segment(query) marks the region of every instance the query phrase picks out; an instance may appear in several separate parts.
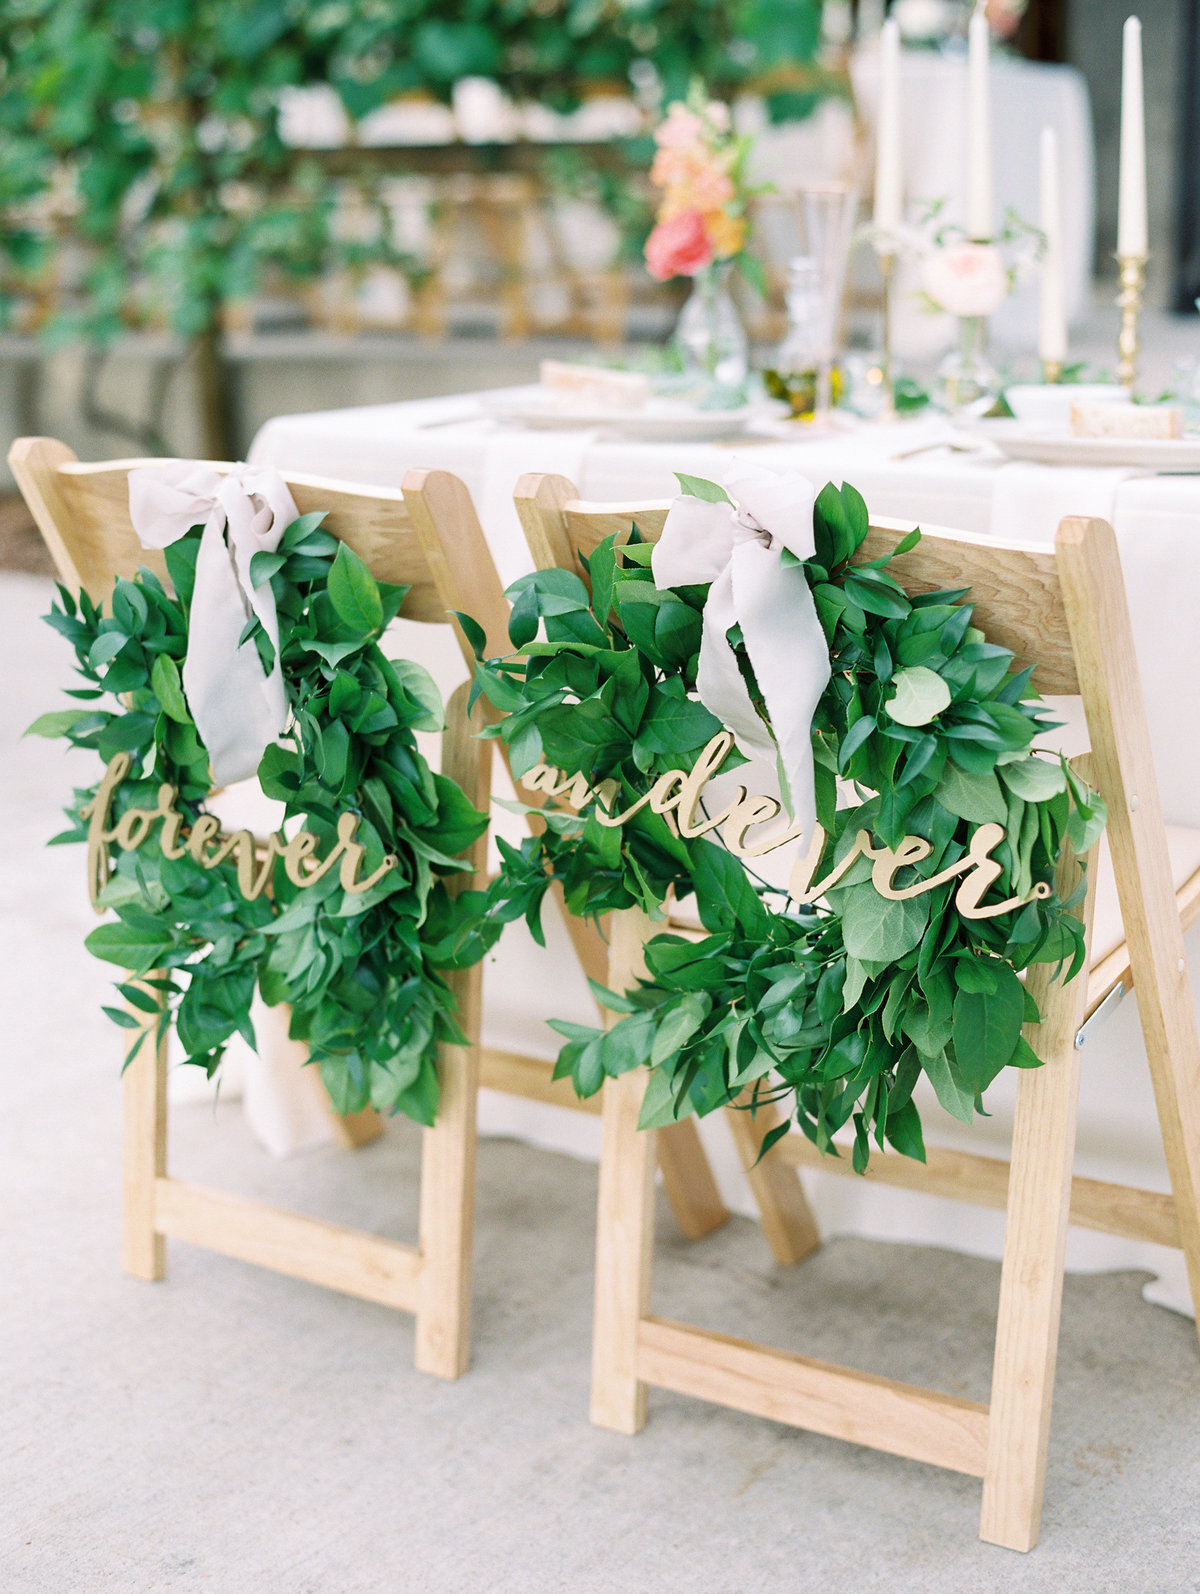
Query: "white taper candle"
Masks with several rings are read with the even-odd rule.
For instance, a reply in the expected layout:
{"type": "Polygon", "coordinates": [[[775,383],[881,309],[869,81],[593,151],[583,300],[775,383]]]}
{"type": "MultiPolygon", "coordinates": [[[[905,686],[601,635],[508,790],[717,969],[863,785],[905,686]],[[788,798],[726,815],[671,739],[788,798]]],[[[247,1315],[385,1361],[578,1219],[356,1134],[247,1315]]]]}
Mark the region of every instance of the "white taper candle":
{"type": "Polygon", "coordinates": [[[1040,226],[1047,240],[1042,265],[1038,353],[1043,362],[1060,363],[1066,358],[1067,340],[1064,300],[1062,232],[1062,217],[1057,136],[1053,128],[1047,127],[1042,129],[1040,149],[1040,226]]]}
{"type": "Polygon", "coordinates": [[[1129,17],[1124,24],[1123,45],[1119,196],[1117,254],[1126,257],[1145,257],[1148,251],[1144,93],[1143,78],[1141,24],[1137,17],[1129,17]]]}
{"type": "Polygon", "coordinates": [[[898,23],[890,17],[883,25],[880,37],[880,85],[876,134],[877,149],[874,206],[874,224],[884,236],[877,240],[876,246],[880,253],[894,253],[896,246],[894,234],[902,222],[903,200],[902,154],[902,120],[900,90],[900,37],[898,23]]]}
{"type": "Polygon", "coordinates": [[[990,125],[989,55],[990,31],[983,5],[977,5],[969,23],[966,232],[972,240],[988,240],[993,236],[994,220],[990,125]]]}

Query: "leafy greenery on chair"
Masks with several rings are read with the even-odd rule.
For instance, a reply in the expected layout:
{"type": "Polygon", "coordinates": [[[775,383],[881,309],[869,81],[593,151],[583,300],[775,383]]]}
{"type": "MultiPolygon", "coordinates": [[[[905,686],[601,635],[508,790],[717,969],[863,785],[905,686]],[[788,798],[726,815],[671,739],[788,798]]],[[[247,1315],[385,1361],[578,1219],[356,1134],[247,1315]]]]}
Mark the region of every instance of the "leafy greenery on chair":
{"type": "MultiPolygon", "coordinates": [[[[973,831],[986,823],[1001,830],[990,902],[1023,899],[1022,906],[990,918],[964,918],[955,906],[956,876],[925,893],[895,901],[877,892],[870,857],[860,856],[820,901],[805,907],[748,875],[744,864],[714,840],[691,837],[644,801],[656,778],[693,765],[722,726],[693,696],[706,586],[661,591],[653,582],[650,547],[635,532],[623,548],[610,536],[587,561],[591,590],[571,571],[550,568],[511,587],[513,657],[478,661],[478,687],[505,717],[491,730],[507,742],[515,775],[544,762],[587,783],[615,782],[605,806],[615,813],[642,804],[619,828],[599,823],[594,797],[575,809],[548,805],[545,832],[516,848],[502,844],[503,871],[493,890],[500,914],[536,922],[549,882],[561,880],[570,911],[590,916],[635,906],[660,919],[671,895],[694,893],[707,939],[660,933],[646,944],[647,977],[630,992],[597,992],[623,1018],[607,1032],[559,1022],[567,1041],[557,1065],[583,1095],[647,1059],[653,1070],[642,1121],[647,1128],[726,1105],[749,1088],[755,1100],[785,1100],[800,1127],[823,1150],[852,1118],[855,1167],[866,1167],[869,1135],[913,1157],[925,1154],[913,1087],[924,1072],[945,1109],[969,1123],[1000,1069],[1038,1065],[1021,1026],[1039,1015],[1017,976],[1034,961],[1064,965],[1073,978],[1083,957],[1082,925],[1052,890],[1056,863],[1065,842],[1083,853],[1104,826],[1104,808],[1060,757],[1031,750],[1038,731],[1052,729],[1026,671],[975,627],[965,589],[908,596],[886,567],[892,556],[852,563],[869,530],[866,506],[854,488],[827,486],[816,500],[816,556],[804,565],[830,652],[833,673],[812,722],[818,818],[826,839],[810,879],[821,880],[846,856],[860,830],[885,849],[915,835],[931,843],[924,861],[895,870],[898,888],[927,880],[966,859],[973,831]],[[839,783],[855,800],[839,808],[839,783]]],[[[723,490],[682,477],[685,488],[705,497],[723,490]]],[[[739,661],[753,694],[758,690],[743,650],[739,661]]]]}
{"type": "MultiPolygon", "coordinates": [[[[378,583],[356,553],[319,528],[320,514],[308,514],[288,527],[277,552],[254,555],[252,578],[272,582],[280,629],[280,659],[293,717],[285,742],[269,746],[258,769],[261,788],[316,835],[323,855],[337,844],[339,815],[355,813],[365,880],[390,856],[396,864],[361,895],[345,890],[336,870],[301,888],[276,859],[269,893],[249,899],[238,889],[235,863],[206,867],[193,855],[167,856],[156,827],[136,849],[114,850],[113,873],[99,900],[117,915],[88,936],[89,950],[135,975],[118,989],[142,1013],[157,1008],[144,983],[168,995],[161,1028],[174,1021],[187,1061],[214,1073],[233,1034],[255,1043],[249,1013],[256,984],[267,1002],[290,1004],[292,1037],[306,1041],[336,1110],[345,1114],[371,1105],[432,1124],[438,1103],[437,1042],[461,1040],[453,998],[440,972],[476,963],[499,932],[485,923],[482,891],[447,892],[446,878],[469,866],[461,856],[487,825],[454,781],[429,769],[413,733],[441,729],[444,714],[436,685],[419,664],[385,657],[379,641],[408,589],[378,583]]],[[[116,584],[109,614],[102,614],[83,592],[76,601],[62,586],[49,622],[72,643],[85,685],[71,693],[82,705],[44,715],[31,729],[111,759],[126,753],[133,767],[113,795],[112,828],[132,808],[155,809],[162,783],[175,788],[189,828],[201,817],[210,788],[208,758],[187,707],[180,679],[200,535],[199,527],[165,550],[173,595],[147,570],[116,584]]],[[[86,840],[96,785],[76,791],[62,842],[86,840]]],[[[126,1029],[140,1028],[138,1016],[115,1006],[105,1011],[126,1029]]],[[[271,647],[256,621],[246,628],[261,651],[271,647]]]]}

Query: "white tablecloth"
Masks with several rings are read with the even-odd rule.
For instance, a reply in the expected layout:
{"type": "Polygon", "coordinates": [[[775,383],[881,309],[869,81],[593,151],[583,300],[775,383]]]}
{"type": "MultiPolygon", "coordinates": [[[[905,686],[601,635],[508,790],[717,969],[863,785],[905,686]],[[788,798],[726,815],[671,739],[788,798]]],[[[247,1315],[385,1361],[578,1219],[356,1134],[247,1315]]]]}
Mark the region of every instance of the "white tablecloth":
{"type": "MultiPolygon", "coordinates": [[[[253,463],[395,488],[411,466],[449,469],[462,476],[475,496],[490,544],[506,581],[528,566],[509,495],[520,471],[541,468],[573,475],[583,497],[602,499],[671,495],[674,471],[719,478],[736,449],[726,444],[646,444],[585,434],[537,434],[502,430],[475,416],[473,399],[457,397],[273,419],[259,432],[250,454],[253,463]]],[[[1078,482],[1083,513],[1105,512],[1115,525],[1122,553],[1164,804],[1182,854],[1196,856],[1200,814],[1200,483],[1189,477],[1134,477],[1099,473],[1078,482]]],[[[933,419],[863,427],[832,439],[745,442],[739,446],[765,465],[806,470],[817,482],[851,480],[875,514],[989,534],[995,518],[1010,535],[1015,514],[1024,540],[1050,540],[1062,507],[1056,473],[1045,467],[1009,466],[989,454],[924,453],[903,461],[893,456],[950,434],[945,421],[933,419]],[[1038,470],[1047,470],[1044,493],[1038,490],[1038,470]]],[[[1081,1101],[1078,1166],[1083,1173],[1165,1189],[1167,1184],[1133,996],[1088,1041],[1081,1101]]],[[[541,954],[513,925],[485,973],[485,1039],[491,1044],[554,1055],[557,1041],[539,1020],[554,1015],[590,1021],[595,1010],[564,935],[547,910],[551,949],[541,954]]],[[[987,1256],[1000,1254],[1002,1215],[832,1176],[815,1175],[811,1190],[824,1230],[947,1245],[987,1256]]],[[[593,1157],[598,1149],[598,1126],[592,1118],[511,1098],[489,1097],[480,1109],[483,1128],[593,1157]]],[[[1185,1310],[1187,1295],[1178,1252],[1072,1229],[1067,1264],[1075,1268],[1141,1267],[1161,1275],[1156,1297],[1185,1310]]],[[[1003,1156],[1008,1148],[1014,1080],[999,1080],[988,1097],[992,1116],[967,1131],[925,1104],[938,1139],[1003,1156]]],[[[462,666],[448,632],[410,625],[402,643],[427,661],[446,690],[462,677],[462,666]]],[[[727,1199],[740,1210],[753,1211],[722,1124],[709,1121],[703,1127],[727,1199]]],[[[1189,935],[1189,957],[1200,975],[1200,926],[1189,935]]]]}

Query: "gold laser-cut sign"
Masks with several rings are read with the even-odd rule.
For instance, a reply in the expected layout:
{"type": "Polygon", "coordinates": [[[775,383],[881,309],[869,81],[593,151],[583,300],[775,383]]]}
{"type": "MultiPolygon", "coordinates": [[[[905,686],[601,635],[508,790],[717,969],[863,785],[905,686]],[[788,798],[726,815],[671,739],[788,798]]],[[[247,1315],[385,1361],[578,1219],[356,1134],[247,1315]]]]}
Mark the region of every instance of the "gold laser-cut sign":
{"type": "Polygon", "coordinates": [[[341,888],[352,894],[363,894],[399,864],[397,856],[388,854],[378,869],[361,881],[357,878],[366,850],[355,838],[360,817],[351,813],[342,813],[337,822],[337,840],[323,859],[314,857],[321,839],[311,831],[301,829],[291,839],[274,832],[261,842],[246,828],[224,835],[214,814],[201,814],[188,832],[183,829],[185,816],[177,810],[177,788],[163,782],[154,808],[128,808],[113,827],[109,824],[115,793],[133,764],[129,753],[118,753],[110,762],[96,795],[80,812],[89,821],[87,865],[89,890],[93,905],[100,908],[99,896],[110,876],[110,846],[134,851],[145,842],[156,824],[162,821],[160,843],[164,856],[174,860],[188,855],[205,870],[213,870],[235,855],[238,889],[242,896],[253,901],[267,888],[276,859],[282,860],[288,879],[300,889],[316,884],[339,863],[341,888]]]}
{"type": "MultiPolygon", "coordinates": [[[[747,788],[738,785],[732,802],[718,815],[695,820],[703,789],[733,748],[734,735],[725,730],[712,738],[691,770],[670,770],[659,777],[647,792],[621,813],[611,811],[619,790],[618,782],[605,780],[592,787],[582,775],[569,776],[542,761],[520,779],[525,788],[565,799],[578,810],[593,800],[595,819],[605,827],[621,827],[643,808],[673,818],[681,836],[690,840],[720,828],[726,848],[740,858],[760,857],[798,839],[803,832],[797,825],[748,843],[747,832],[778,817],[783,805],[771,796],[747,795],[747,788]]],[[[860,855],[873,860],[871,880],[876,892],[891,900],[905,900],[925,894],[957,876],[963,876],[953,899],[959,915],[970,920],[991,918],[1052,895],[1051,885],[1038,881],[1028,895],[981,907],[982,897],[1002,873],[1002,866],[990,855],[1005,836],[1004,826],[986,822],[972,833],[965,857],[937,874],[904,888],[893,885],[897,871],[925,860],[933,850],[929,841],[917,836],[905,836],[896,848],[875,847],[867,831],[859,830],[847,855],[820,881],[813,880],[827,838],[823,828],[816,825],[808,850],[797,859],[790,876],[787,895],[801,904],[813,903],[834,887],[860,855]]]]}

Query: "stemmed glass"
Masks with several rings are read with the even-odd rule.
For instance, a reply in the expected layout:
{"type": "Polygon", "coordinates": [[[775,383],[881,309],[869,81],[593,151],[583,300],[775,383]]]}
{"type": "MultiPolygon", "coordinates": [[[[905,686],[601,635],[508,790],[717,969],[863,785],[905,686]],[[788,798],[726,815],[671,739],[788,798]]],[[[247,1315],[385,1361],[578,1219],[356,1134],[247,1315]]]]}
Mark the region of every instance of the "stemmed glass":
{"type": "Polygon", "coordinates": [[[787,298],[789,332],[779,356],[780,367],[796,367],[799,359],[806,355],[805,365],[815,369],[814,426],[830,427],[832,414],[832,369],[838,349],[848,260],[859,198],[855,190],[842,182],[799,186],[794,195],[800,240],[799,254],[790,262],[787,298]]]}

